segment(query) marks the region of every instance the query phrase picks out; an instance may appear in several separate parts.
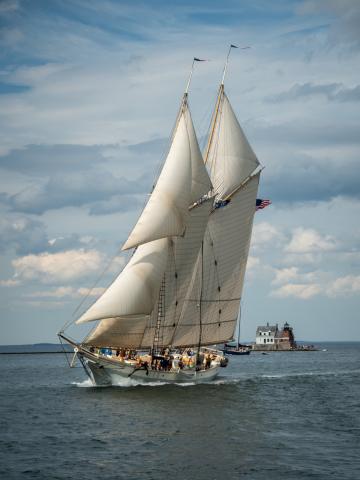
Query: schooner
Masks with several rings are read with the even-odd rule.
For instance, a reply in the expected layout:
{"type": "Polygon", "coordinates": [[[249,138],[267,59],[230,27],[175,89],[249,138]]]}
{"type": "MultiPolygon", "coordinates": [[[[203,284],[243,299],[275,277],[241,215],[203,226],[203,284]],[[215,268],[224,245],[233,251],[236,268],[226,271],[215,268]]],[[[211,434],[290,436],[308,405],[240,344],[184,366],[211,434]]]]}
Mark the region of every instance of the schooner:
{"type": "Polygon", "coordinates": [[[130,377],[141,381],[202,382],[212,380],[227,363],[227,358],[212,346],[226,342],[233,338],[239,311],[252,228],[260,173],[260,165],[235,115],[224,89],[225,74],[232,45],[229,50],[211,122],[209,137],[203,158],[198,143],[188,104],[188,92],[194,66],[194,61],[176,120],[167,157],[148,201],[122,249],[135,249],[127,265],[104,293],[76,320],[76,324],[98,322],[88,335],[80,342],[73,340],[61,330],[58,337],[72,345],[87,374],[95,385],[112,385],[122,378],[130,377]]]}

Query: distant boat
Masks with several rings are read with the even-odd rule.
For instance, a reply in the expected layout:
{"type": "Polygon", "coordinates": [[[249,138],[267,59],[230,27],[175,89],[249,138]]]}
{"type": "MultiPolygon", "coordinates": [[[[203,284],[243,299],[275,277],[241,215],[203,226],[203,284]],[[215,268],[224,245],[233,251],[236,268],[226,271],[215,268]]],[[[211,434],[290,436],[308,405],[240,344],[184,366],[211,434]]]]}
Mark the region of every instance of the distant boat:
{"type": "Polygon", "coordinates": [[[238,321],[237,337],[236,344],[235,342],[225,343],[224,346],[223,350],[224,354],[231,355],[249,355],[251,350],[250,346],[240,344],[240,315],[238,321]]]}
{"type": "Polygon", "coordinates": [[[250,349],[248,346],[244,346],[240,344],[233,346],[229,344],[225,344],[223,351],[225,354],[230,355],[249,355],[251,350],[250,349]]]}
{"type": "MultiPolygon", "coordinates": [[[[260,174],[260,165],[236,118],[224,89],[226,62],[211,125],[204,161],[199,148],[188,105],[188,92],[192,71],[179,110],[167,158],[147,204],[122,250],[135,249],[127,265],[106,291],[76,320],[76,324],[98,322],[82,341],[73,340],[61,331],[58,336],[73,346],[75,353],[94,385],[112,385],[121,377],[143,381],[198,382],[212,380],[228,362],[222,352],[211,349],[212,345],[229,341],[234,336],[248,254],[260,174]]],[[[228,353],[248,354],[239,345],[228,353]]]]}

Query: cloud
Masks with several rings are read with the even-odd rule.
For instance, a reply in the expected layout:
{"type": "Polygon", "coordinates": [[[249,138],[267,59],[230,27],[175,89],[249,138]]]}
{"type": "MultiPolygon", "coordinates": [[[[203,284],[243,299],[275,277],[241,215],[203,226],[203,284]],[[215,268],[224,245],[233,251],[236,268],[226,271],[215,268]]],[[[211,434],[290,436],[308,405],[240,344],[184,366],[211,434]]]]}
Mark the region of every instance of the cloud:
{"type": "Polygon", "coordinates": [[[47,252],[52,253],[75,249],[80,247],[89,249],[95,246],[99,243],[98,239],[92,236],[80,236],[76,234],[71,234],[71,235],[55,237],[48,240],[48,246],[42,250],[47,252]]]}
{"type": "Polygon", "coordinates": [[[89,146],[72,144],[73,145],[49,145],[41,144],[35,145],[26,145],[21,148],[15,148],[0,157],[0,167],[12,171],[20,172],[27,175],[39,177],[46,176],[50,174],[69,172],[73,173],[86,170],[100,164],[105,160],[102,154],[103,147],[98,145],[89,146]]]}
{"type": "Polygon", "coordinates": [[[99,215],[105,215],[112,214],[118,212],[127,212],[135,210],[139,210],[144,204],[144,198],[139,198],[134,195],[115,195],[108,200],[100,201],[90,205],[89,208],[89,214],[94,216],[99,215]]]}
{"type": "Polygon", "coordinates": [[[281,298],[294,297],[307,300],[314,296],[319,295],[322,291],[321,285],[315,284],[288,284],[282,286],[276,290],[273,290],[270,294],[271,296],[281,298]]]}
{"type": "Polygon", "coordinates": [[[14,259],[12,262],[15,272],[14,279],[27,281],[32,280],[40,281],[42,283],[54,283],[78,279],[86,275],[90,275],[99,270],[104,260],[103,255],[99,252],[95,250],[88,250],[81,249],[77,250],[71,250],[55,253],[43,253],[36,255],[29,255],[14,259]]]}
{"type": "MultiPolygon", "coordinates": [[[[270,124],[256,125],[252,127],[254,130],[254,137],[256,141],[271,144],[276,148],[280,145],[284,146],[289,145],[298,145],[301,149],[305,148],[333,145],[359,145],[360,141],[358,133],[358,127],[356,123],[349,123],[347,120],[337,124],[333,122],[329,122],[327,118],[322,118],[315,121],[307,116],[299,115],[296,119],[292,119],[283,123],[273,122],[270,124]]],[[[310,157],[303,157],[302,163],[310,160],[315,161],[310,157]]],[[[339,174],[339,165],[336,165],[339,174]]],[[[302,168],[301,164],[295,166],[302,168]]],[[[326,172],[324,167],[324,174],[326,172]]]]}
{"type": "Polygon", "coordinates": [[[38,291],[23,295],[28,298],[67,298],[65,297],[74,298],[81,298],[85,296],[97,297],[101,295],[106,289],[102,287],[97,287],[92,289],[84,288],[75,288],[68,286],[62,286],[55,289],[38,291]]]}
{"type": "Polygon", "coordinates": [[[46,224],[39,220],[35,220],[27,216],[15,214],[8,214],[0,218],[0,229],[1,233],[0,240],[0,253],[2,253],[14,250],[17,255],[23,256],[30,253],[48,252],[52,253],[79,248],[84,246],[88,249],[98,244],[98,239],[89,235],[85,236],[81,236],[74,234],[50,238],[48,236],[46,224]]]}
{"type": "Polygon", "coordinates": [[[272,270],[275,276],[271,284],[279,287],[270,291],[270,296],[280,298],[286,298],[291,297],[303,299],[308,299],[318,295],[326,296],[330,298],[347,297],[360,294],[360,275],[346,275],[335,278],[333,273],[319,270],[307,272],[303,272],[297,267],[286,267],[282,269],[273,268],[272,270]]]}
{"type": "Polygon", "coordinates": [[[0,240],[0,252],[4,252],[10,248],[13,248],[17,254],[23,255],[30,252],[39,252],[45,250],[48,246],[48,240],[45,226],[42,222],[22,216],[3,216],[0,220],[0,229],[1,233],[0,240]]]}
{"type": "Polygon", "coordinates": [[[52,301],[46,300],[48,301],[38,300],[28,300],[21,302],[27,307],[35,308],[37,309],[41,308],[46,309],[51,309],[64,307],[65,303],[64,301],[52,301]]]}
{"type": "Polygon", "coordinates": [[[20,280],[16,279],[9,279],[7,280],[0,280],[0,286],[8,287],[12,287],[19,286],[21,284],[20,280]]]}
{"type": "Polygon", "coordinates": [[[308,275],[308,280],[318,280],[315,282],[297,283],[301,278],[306,279],[307,274],[297,274],[297,272],[293,275],[286,275],[285,273],[282,277],[278,275],[272,283],[274,284],[284,282],[285,284],[270,292],[270,296],[280,298],[287,298],[292,297],[306,300],[318,295],[326,296],[333,299],[344,297],[344,298],[360,294],[360,276],[353,275],[349,275],[330,280],[325,278],[323,272],[314,272],[308,275]],[[286,283],[290,280],[294,280],[294,283],[286,283]]]}
{"type": "Polygon", "coordinates": [[[289,253],[303,254],[312,253],[327,252],[336,250],[337,245],[336,240],[329,235],[325,236],[321,236],[316,230],[312,229],[307,229],[300,227],[294,230],[289,244],[285,247],[285,251],[289,253]]]}
{"type": "Polygon", "coordinates": [[[15,11],[19,9],[19,4],[18,0],[2,0],[2,2],[0,4],[0,15],[3,15],[9,12],[11,12],[15,11]]]}
{"type": "Polygon", "coordinates": [[[326,13],[329,15],[330,25],[327,31],[327,41],[328,45],[334,48],[338,48],[339,44],[354,48],[360,44],[359,21],[360,23],[360,6],[358,0],[343,0],[340,2],[337,0],[307,0],[297,5],[296,11],[302,15],[313,15],[326,13]]]}
{"type": "Polygon", "coordinates": [[[311,99],[315,96],[320,96],[325,97],[328,101],[343,102],[356,102],[360,101],[360,84],[352,88],[346,88],[342,83],[320,84],[314,84],[309,82],[302,84],[295,84],[288,90],[265,98],[265,101],[272,103],[277,103],[298,100],[311,99]]]}
{"type": "Polygon", "coordinates": [[[249,255],[247,263],[247,270],[249,270],[253,269],[260,264],[260,259],[257,257],[256,257],[249,255]]]}
{"type": "Polygon", "coordinates": [[[360,276],[350,275],[338,278],[333,282],[329,286],[326,292],[328,296],[333,298],[338,297],[344,297],[356,294],[360,294],[360,276]]]}
{"type": "MultiPolygon", "coordinates": [[[[360,190],[358,186],[360,182],[360,173],[357,167],[357,160],[351,158],[346,154],[336,154],[336,160],[328,158],[326,160],[314,158],[307,155],[299,155],[299,153],[292,153],[290,148],[287,157],[291,161],[282,163],[269,162],[270,169],[263,174],[261,188],[271,199],[275,207],[279,201],[282,207],[301,202],[312,202],[327,201],[337,197],[343,197],[355,199],[360,197],[360,190]],[[342,166],[338,165],[341,157],[342,166]]],[[[338,150],[347,150],[345,145],[338,150]]],[[[330,142],[326,148],[333,148],[330,142]]],[[[302,147],[294,147],[294,149],[302,147]]]]}
{"type": "Polygon", "coordinates": [[[6,194],[2,194],[1,198],[2,202],[14,211],[39,215],[49,210],[58,209],[69,207],[92,206],[92,214],[108,213],[111,211],[124,211],[134,208],[136,201],[131,200],[128,194],[135,194],[144,191],[144,185],[141,180],[135,181],[129,181],[122,177],[118,178],[110,173],[99,169],[95,171],[76,172],[65,174],[56,174],[46,181],[25,189],[14,195],[6,194]],[[126,199],[126,203],[118,197],[119,193],[127,195],[126,199]],[[115,194],[117,198],[108,203],[115,194]],[[116,206],[116,199],[119,203],[116,206]],[[99,205],[95,204],[100,201],[99,205]]]}
{"type": "Polygon", "coordinates": [[[298,268],[296,267],[287,267],[289,268],[279,269],[275,269],[275,278],[272,282],[272,284],[280,284],[287,283],[288,281],[296,279],[298,276],[298,268]]]}
{"type": "Polygon", "coordinates": [[[262,248],[266,247],[269,243],[278,243],[283,240],[284,237],[277,227],[267,222],[261,222],[255,224],[253,229],[252,240],[252,247],[256,249],[262,248]]]}

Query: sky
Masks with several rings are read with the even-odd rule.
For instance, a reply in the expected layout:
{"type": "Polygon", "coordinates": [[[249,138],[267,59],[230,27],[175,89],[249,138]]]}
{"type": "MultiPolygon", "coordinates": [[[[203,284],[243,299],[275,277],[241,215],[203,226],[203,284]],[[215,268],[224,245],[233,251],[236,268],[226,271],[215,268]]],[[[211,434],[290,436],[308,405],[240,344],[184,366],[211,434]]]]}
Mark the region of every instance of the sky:
{"type": "MultiPolygon", "coordinates": [[[[203,148],[229,43],[252,48],[232,51],[225,89],[247,137],[264,167],[258,197],[272,200],[272,205],[256,213],[242,303],[241,339],[254,340],[256,325],[290,322],[298,340],[360,340],[359,204],[360,86],[360,3],[356,0],[222,0],[145,1],[77,0],[0,0],[0,344],[19,344],[57,341],[56,333],[97,297],[125,265],[128,256],[119,252],[143,207],[167,149],[169,138],[194,55],[210,61],[196,65],[189,100],[200,143],[203,148]]],[[[80,326],[73,334],[83,335],[80,326]]]]}

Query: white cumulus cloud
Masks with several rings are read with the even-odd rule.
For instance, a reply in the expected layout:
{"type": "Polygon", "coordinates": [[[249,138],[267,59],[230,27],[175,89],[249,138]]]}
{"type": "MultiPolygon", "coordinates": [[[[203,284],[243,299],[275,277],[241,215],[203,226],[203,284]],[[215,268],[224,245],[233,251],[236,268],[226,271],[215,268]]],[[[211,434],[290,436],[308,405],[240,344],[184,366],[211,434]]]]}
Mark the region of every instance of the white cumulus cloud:
{"type": "Polygon", "coordinates": [[[349,276],[340,277],[331,283],[326,292],[329,297],[334,297],[347,296],[356,294],[360,294],[360,275],[357,276],[353,275],[347,275],[349,276]]]}
{"type": "Polygon", "coordinates": [[[326,252],[330,251],[335,250],[336,246],[336,242],[334,238],[328,235],[322,237],[320,233],[313,229],[307,229],[300,227],[295,229],[292,233],[292,237],[289,244],[286,246],[285,251],[291,253],[309,253],[326,252]]]}
{"type": "Polygon", "coordinates": [[[273,281],[272,280],[272,284],[283,284],[295,279],[298,277],[298,268],[296,267],[290,267],[286,268],[280,269],[275,269],[275,277],[273,281]]]}
{"type": "Polygon", "coordinates": [[[255,224],[253,229],[252,242],[252,247],[257,248],[264,246],[268,243],[281,240],[283,237],[282,233],[274,226],[267,222],[260,222],[262,223],[255,224]]]}
{"type": "Polygon", "coordinates": [[[67,281],[82,277],[87,274],[91,274],[99,270],[103,260],[103,255],[96,250],[88,250],[81,249],[77,250],[70,250],[62,252],[52,253],[43,253],[36,255],[28,255],[13,260],[12,264],[15,270],[15,279],[33,280],[37,280],[43,283],[54,282],[67,281]]]}
{"type": "Polygon", "coordinates": [[[260,264],[260,259],[258,257],[250,256],[248,258],[247,264],[247,268],[248,270],[252,269],[260,264]]]}
{"type": "Polygon", "coordinates": [[[322,289],[320,285],[316,284],[288,284],[282,286],[278,289],[271,292],[271,296],[276,297],[283,298],[290,297],[294,297],[302,299],[308,299],[312,297],[321,293],[322,289]]]}
{"type": "Polygon", "coordinates": [[[49,290],[40,291],[36,291],[25,295],[26,297],[31,298],[67,298],[65,297],[74,298],[80,298],[86,296],[97,297],[101,295],[106,289],[102,287],[96,287],[92,289],[82,287],[78,288],[74,288],[69,286],[62,286],[57,288],[49,290]]]}

